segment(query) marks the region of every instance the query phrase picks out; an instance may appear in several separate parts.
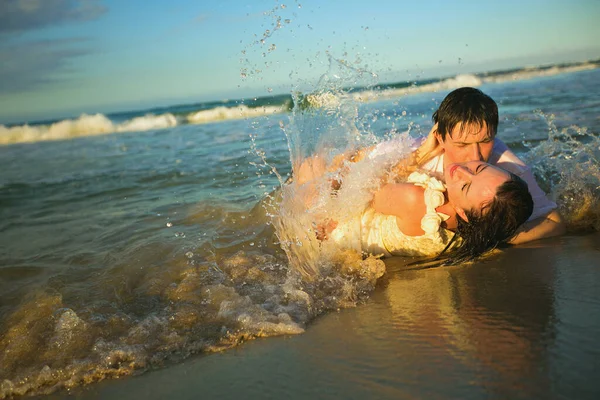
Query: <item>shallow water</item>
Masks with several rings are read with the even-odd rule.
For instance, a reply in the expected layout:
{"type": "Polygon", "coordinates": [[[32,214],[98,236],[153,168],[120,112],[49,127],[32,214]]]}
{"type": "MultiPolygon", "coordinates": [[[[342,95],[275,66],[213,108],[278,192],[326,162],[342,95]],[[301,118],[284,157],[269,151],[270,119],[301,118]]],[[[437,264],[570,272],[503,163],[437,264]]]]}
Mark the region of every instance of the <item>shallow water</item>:
{"type": "MultiPolygon", "coordinates": [[[[260,200],[280,184],[275,172],[284,180],[292,169],[286,135],[295,129],[288,114],[204,125],[178,126],[166,129],[0,147],[0,307],[1,397],[24,393],[46,393],[179,363],[192,355],[233,347],[249,338],[303,333],[316,317],[338,309],[364,303],[373,291],[375,280],[359,272],[367,266],[356,264],[354,272],[331,270],[315,282],[305,283],[292,269],[274,234],[269,212],[260,200]]],[[[598,165],[600,119],[600,69],[545,78],[481,86],[499,103],[501,115],[500,137],[528,160],[567,218],[572,232],[600,231],[600,171],[598,165]]],[[[410,128],[413,136],[429,132],[430,116],[446,93],[425,93],[355,106],[356,116],[345,114],[365,139],[384,138],[391,130],[401,131],[410,128]]],[[[559,353],[567,357],[586,357],[567,350],[579,340],[577,333],[562,332],[559,353]]],[[[449,330],[426,320],[413,319],[408,336],[431,329],[449,330]]],[[[597,249],[596,243],[581,250],[583,269],[597,249]]],[[[442,279],[439,290],[460,291],[459,283],[442,279]]],[[[425,296],[418,287],[401,288],[402,283],[394,283],[409,296],[425,296]]],[[[566,286],[579,277],[561,269],[564,279],[559,283],[566,286]]],[[[459,351],[456,343],[441,342],[445,352],[459,351]]],[[[399,313],[442,313],[446,311],[404,310],[399,313]]],[[[409,342],[407,352],[415,352],[423,344],[409,342]]],[[[481,299],[477,295],[469,312],[474,314],[481,299]]],[[[486,340],[484,328],[471,341],[486,340]]],[[[431,272],[427,280],[436,285],[434,277],[443,272],[431,272]]],[[[318,127],[332,127],[321,121],[310,121],[318,127]]],[[[534,311],[522,318],[536,321],[534,311]]],[[[467,283],[470,292],[482,285],[467,283]]]]}
{"type": "Polygon", "coordinates": [[[597,290],[600,279],[596,261],[600,251],[600,237],[598,233],[550,239],[534,244],[508,249],[504,253],[467,267],[452,267],[407,272],[398,258],[387,261],[388,273],[375,289],[367,303],[316,319],[303,335],[254,341],[230,351],[195,358],[181,364],[128,380],[106,383],[72,392],[70,398],[88,399],[122,397],[141,397],[151,399],[170,397],[185,399],[197,398],[198,394],[211,398],[287,398],[358,399],[362,398],[399,399],[417,398],[514,399],[596,399],[600,393],[600,386],[596,378],[600,370],[597,341],[600,336],[600,297],[597,290]]]}

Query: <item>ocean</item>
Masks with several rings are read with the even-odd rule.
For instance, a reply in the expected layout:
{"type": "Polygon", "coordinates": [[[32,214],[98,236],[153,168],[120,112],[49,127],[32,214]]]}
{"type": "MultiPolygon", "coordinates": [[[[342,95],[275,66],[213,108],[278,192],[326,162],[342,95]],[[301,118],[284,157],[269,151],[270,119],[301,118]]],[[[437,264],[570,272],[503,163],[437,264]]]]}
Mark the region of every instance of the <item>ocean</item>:
{"type": "MultiPolygon", "coordinates": [[[[435,340],[447,339],[444,356],[428,359],[439,367],[463,366],[452,373],[470,382],[470,398],[510,397],[522,389],[525,398],[591,398],[600,391],[594,381],[599,373],[597,342],[600,337],[600,309],[598,260],[600,245],[600,73],[597,63],[468,75],[351,90],[344,80],[327,79],[315,85],[313,98],[323,100],[306,106],[299,94],[201,104],[0,127],[0,376],[0,398],[77,391],[83,397],[101,380],[175,370],[221,359],[206,376],[235,365],[226,360],[238,352],[285,348],[287,342],[273,338],[247,343],[250,339],[282,336],[324,339],[337,328],[337,340],[356,338],[355,329],[374,328],[364,335],[380,335],[387,345],[394,341],[394,329],[402,329],[402,356],[428,371],[427,358],[416,360],[414,353],[426,349],[421,342],[408,340],[431,328],[430,323],[442,315],[448,329],[435,340]],[[275,192],[292,173],[292,165],[328,138],[330,146],[367,145],[401,135],[417,138],[430,132],[432,113],[450,90],[462,86],[477,86],[497,101],[501,115],[498,136],[533,168],[541,187],[556,201],[568,224],[568,236],[502,250],[473,265],[422,271],[405,271],[401,260],[386,260],[384,277],[331,268],[313,280],[304,279],[282,247],[272,219],[278,212],[275,192]],[[464,355],[475,345],[489,363],[502,356],[496,345],[534,346],[538,353],[525,365],[507,364],[511,374],[536,372],[525,387],[501,380],[502,391],[479,383],[499,372],[492,367],[476,369],[464,355]],[[478,301],[500,286],[501,292],[494,304],[516,296],[505,283],[508,276],[515,289],[545,296],[540,307],[524,292],[515,297],[533,305],[524,323],[516,305],[501,322],[491,319],[491,328],[506,333],[504,342],[485,335],[478,301]],[[450,303],[424,318],[417,296],[424,288],[449,292],[475,290],[465,313],[445,313],[450,303]],[[570,276],[565,267],[553,267],[544,254],[560,259],[556,243],[571,244],[564,254],[579,255],[585,279],[570,276]],[[387,295],[393,296],[391,321],[369,319],[368,308],[387,295]],[[544,354],[566,359],[564,364],[544,362],[544,354]],[[582,297],[565,307],[565,295],[582,297]],[[481,336],[463,333],[465,329],[481,330],[481,336]],[[518,281],[532,267],[536,272],[518,281]],[[455,343],[447,337],[460,338],[464,343],[455,343]],[[573,318],[573,311],[589,318],[573,318]],[[476,325],[455,322],[462,318],[476,325]],[[548,383],[562,375],[561,383],[548,383]]],[[[404,395],[422,397],[449,384],[440,370],[427,383],[414,376],[404,395]]],[[[370,394],[378,398],[403,397],[376,384],[370,394]]],[[[307,339],[297,339],[290,347],[311,352],[307,339]]],[[[334,350],[316,346],[315,357],[322,358],[334,350]]],[[[296,367],[310,374],[309,360],[296,367]]],[[[373,384],[379,378],[367,374],[361,378],[373,384]]],[[[346,359],[359,364],[353,349],[346,359]]],[[[298,376],[289,375],[288,383],[298,382],[298,376]]],[[[217,393],[200,388],[209,397],[217,393]]],[[[468,393],[455,388],[454,395],[468,393]]]]}

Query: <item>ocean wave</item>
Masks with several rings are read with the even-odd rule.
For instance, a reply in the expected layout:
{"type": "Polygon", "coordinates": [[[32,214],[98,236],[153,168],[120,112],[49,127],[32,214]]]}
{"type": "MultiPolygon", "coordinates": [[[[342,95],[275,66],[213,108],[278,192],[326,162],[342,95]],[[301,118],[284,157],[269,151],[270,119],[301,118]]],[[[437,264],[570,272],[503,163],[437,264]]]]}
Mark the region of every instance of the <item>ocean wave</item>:
{"type": "Polygon", "coordinates": [[[285,106],[266,106],[251,108],[244,105],[239,105],[235,107],[228,107],[222,106],[189,114],[187,118],[188,123],[195,124],[207,123],[226,120],[241,119],[262,116],[287,112],[288,108],[285,106]]]}
{"type": "Polygon", "coordinates": [[[500,72],[491,74],[461,74],[435,82],[423,84],[415,84],[407,87],[378,90],[371,90],[359,91],[352,94],[355,101],[364,102],[371,102],[421,93],[428,93],[453,90],[462,87],[477,87],[487,83],[499,83],[558,75],[559,74],[577,72],[595,69],[600,66],[596,63],[589,62],[584,64],[563,66],[554,66],[546,68],[537,67],[527,68],[504,72],[500,72]]]}
{"type": "Polygon", "coordinates": [[[134,118],[116,126],[116,132],[124,132],[143,131],[155,129],[161,129],[171,127],[178,125],[178,121],[171,113],[160,115],[149,115],[134,118]]]}
{"type": "MultiPolygon", "coordinates": [[[[44,125],[23,125],[8,127],[0,124],[0,145],[7,144],[53,140],[62,140],[80,137],[121,132],[136,132],[167,128],[183,124],[200,124],[257,117],[289,112],[290,105],[286,95],[281,95],[249,100],[250,106],[243,104],[234,105],[237,101],[225,102],[221,105],[195,111],[182,115],[178,114],[174,108],[163,114],[146,114],[118,123],[101,113],[90,115],[84,114],[75,119],[68,119],[44,125]],[[269,103],[261,106],[257,101],[269,103]]],[[[598,68],[600,64],[595,61],[580,64],[525,68],[487,73],[460,74],[453,77],[417,82],[411,85],[400,87],[388,87],[405,84],[394,84],[384,88],[376,89],[355,88],[349,92],[341,93],[343,97],[349,97],[358,102],[372,102],[421,93],[448,91],[465,86],[476,87],[486,83],[498,83],[558,75],[558,74],[584,71],[598,68]]],[[[320,93],[303,96],[306,108],[327,108],[337,103],[339,94],[320,93]]]]}
{"type": "Polygon", "coordinates": [[[171,127],[177,125],[177,120],[172,114],[156,115],[148,115],[134,118],[119,124],[115,123],[103,114],[98,113],[93,115],[82,114],[78,119],[68,119],[53,123],[49,125],[36,125],[32,126],[27,124],[13,127],[7,127],[0,124],[0,144],[7,144],[56,140],[60,140],[119,132],[124,132],[141,131],[171,127]]]}
{"type": "Polygon", "coordinates": [[[580,65],[560,67],[561,66],[555,66],[543,69],[537,68],[527,68],[525,69],[507,73],[501,73],[493,76],[483,77],[482,79],[484,83],[499,83],[511,81],[530,79],[540,77],[554,76],[559,74],[577,72],[590,70],[598,68],[598,64],[594,63],[585,63],[580,65]]]}
{"type": "Polygon", "coordinates": [[[8,144],[68,139],[112,133],[137,132],[174,127],[180,124],[198,124],[229,120],[250,118],[286,112],[289,110],[286,106],[273,106],[249,107],[245,105],[239,105],[234,107],[219,106],[211,109],[194,112],[179,118],[170,113],[158,115],[148,114],[130,119],[120,123],[113,122],[105,115],[100,113],[92,115],[82,114],[79,118],[62,120],[48,125],[24,125],[9,127],[0,124],[0,144],[8,144]]]}
{"type": "Polygon", "coordinates": [[[386,89],[379,91],[372,90],[357,92],[353,94],[354,100],[361,102],[369,102],[415,94],[420,93],[434,92],[454,89],[466,86],[475,87],[482,85],[482,80],[474,74],[461,74],[451,78],[440,80],[442,81],[421,85],[417,85],[401,88],[386,89]]]}
{"type": "Polygon", "coordinates": [[[113,123],[105,116],[101,114],[89,115],[84,114],[77,119],[60,121],[49,125],[45,125],[31,126],[27,124],[19,126],[9,127],[0,124],[0,143],[5,144],[42,141],[47,140],[56,140],[98,134],[108,133],[114,131],[113,123]]]}

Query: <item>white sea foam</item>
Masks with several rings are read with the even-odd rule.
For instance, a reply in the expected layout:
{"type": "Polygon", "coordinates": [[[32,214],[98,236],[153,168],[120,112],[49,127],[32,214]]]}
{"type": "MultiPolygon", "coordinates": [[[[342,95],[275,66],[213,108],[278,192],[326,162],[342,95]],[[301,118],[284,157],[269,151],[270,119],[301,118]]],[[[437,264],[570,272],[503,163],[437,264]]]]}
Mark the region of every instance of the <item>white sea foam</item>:
{"type": "Polygon", "coordinates": [[[517,71],[483,78],[483,83],[499,83],[508,81],[512,81],[528,79],[539,77],[553,76],[558,74],[576,72],[590,70],[598,68],[598,65],[594,63],[586,63],[580,65],[564,67],[559,67],[557,66],[546,69],[532,68],[517,71]]]}
{"type": "Polygon", "coordinates": [[[287,108],[283,106],[267,106],[252,108],[245,105],[240,105],[236,107],[218,107],[191,113],[180,121],[172,114],[168,113],[159,115],[149,114],[131,119],[121,123],[115,123],[106,116],[100,113],[92,115],[82,114],[79,118],[62,120],[48,125],[38,125],[32,126],[27,124],[18,126],[8,127],[0,124],[0,144],[6,144],[55,140],[61,140],[80,137],[122,132],[135,132],[166,128],[177,126],[180,122],[194,124],[199,124],[227,120],[250,118],[286,112],[287,108]]]}
{"type": "Polygon", "coordinates": [[[422,85],[415,85],[403,88],[396,88],[377,91],[373,90],[360,91],[353,94],[355,100],[361,102],[372,102],[385,99],[394,98],[420,93],[427,93],[453,90],[462,87],[478,87],[485,83],[498,83],[558,75],[559,74],[576,72],[595,69],[599,67],[596,63],[586,63],[578,65],[561,67],[557,66],[545,69],[536,68],[526,69],[497,74],[497,75],[480,77],[474,74],[460,74],[452,78],[448,78],[440,81],[422,85]]]}
{"type": "Polygon", "coordinates": [[[26,124],[21,126],[7,127],[0,125],[0,144],[5,144],[69,139],[72,138],[105,134],[116,132],[143,131],[154,129],[160,129],[175,126],[177,125],[177,120],[172,114],[156,115],[149,114],[141,117],[137,117],[120,124],[116,124],[104,115],[100,114],[91,115],[83,114],[79,118],[63,120],[49,125],[41,125],[31,126],[26,124]]]}
{"type": "MultiPolygon", "coordinates": [[[[92,115],[83,114],[75,119],[67,119],[47,125],[24,125],[9,127],[0,124],[0,145],[16,143],[66,139],[119,132],[143,131],[173,127],[180,123],[199,124],[238,119],[250,118],[288,112],[287,106],[265,106],[252,108],[245,105],[240,105],[233,107],[222,106],[190,113],[179,121],[171,112],[159,115],[149,114],[119,123],[112,121],[106,116],[100,113],[92,115]]],[[[591,62],[572,66],[556,66],[544,69],[535,67],[487,76],[478,76],[474,74],[462,74],[433,83],[381,90],[365,90],[348,94],[355,102],[371,102],[421,93],[447,91],[466,86],[477,87],[485,83],[498,83],[543,77],[598,68],[599,64],[591,62]]],[[[307,98],[311,106],[325,107],[333,107],[337,105],[335,97],[320,95],[307,98]]]]}
{"type": "Polygon", "coordinates": [[[138,117],[134,118],[116,126],[116,132],[137,131],[143,131],[155,129],[161,129],[176,126],[178,123],[176,118],[171,113],[160,115],[154,115],[150,114],[142,117],[138,117]]]}
{"type": "Polygon", "coordinates": [[[252,108],[250,108],[244,105],[240,105],[236,107],[226,107],[222,106],[189,114],[187,117],[187,121],[192,124],[196,124],[207,123],[225,120],[241,119],[246,118],[268,115],[286,112],[288,108],[281,106],[267,106],[252,108]]]}
{"type": "Polygon", "coordinates": [[[420,93],[435,92],[455,89],[466,86],[475,87],[482,85],[482,80],[477,76],[470,74],[461,74],[453,78],[449,78],[441,81],[423,85],[418,85],[402,88],[387,89],[379,91],[373,91],[373,90],[357,92],[353,96],[356,101],[365,102],[377,101],[384,99],[393,98],[420,93]]]}
{"type": "Polygon", "coordinates": [[[0,124],[0,143],[5,144],[24,142],[34,142],[38,141],[66,139],[81,136],[85,136],[112,132],[115,130],[112,122],[105,116],[101,114],[89,115],[83,114],[78,119],[61,121],[48,125],[31,126],[27,124],[8,128],[0,124]]]}

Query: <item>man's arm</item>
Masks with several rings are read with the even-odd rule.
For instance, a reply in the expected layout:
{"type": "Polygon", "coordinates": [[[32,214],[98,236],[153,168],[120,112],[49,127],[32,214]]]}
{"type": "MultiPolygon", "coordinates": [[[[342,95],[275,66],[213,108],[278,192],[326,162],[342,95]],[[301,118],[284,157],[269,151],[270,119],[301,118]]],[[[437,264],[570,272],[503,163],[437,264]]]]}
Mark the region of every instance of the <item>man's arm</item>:
{"type": "Polygon", "coordinates": [[[524,223],[519,229],[517,235],[509,242],[512,244],[520,244],[531,241],[560,235],[564,234],[566,230],[566,225],[558,211],[555,209],[550,212],[546,215],[524,223]]]}
{"type": "Polygon", "coordinates": [[[494,149],[490,162],[521,177],[527,184],[534,203],[534,207],[533,212],[529,220],[520,227],[517,234],[509,243],[518,244],[540,239],[561,235],[566,232],[566,225],[557,209],[557,205],[549,199],[545,193],[539,186],[530,168],[520,159],[500,140],[496,137],[494,145],[494,149]]]}
{"type": "Polygon", "coordinates": [[[431,129],[429,133],[416,150],[412,151],[410,155],[398,161],[398,163],[392,167],[392,172],[393,171],[400,175],[405,172],[422,166],[427,162],[443,153],[444,149],[440,146],[436,137],[437,129],[437,122],[431,129]]]}

